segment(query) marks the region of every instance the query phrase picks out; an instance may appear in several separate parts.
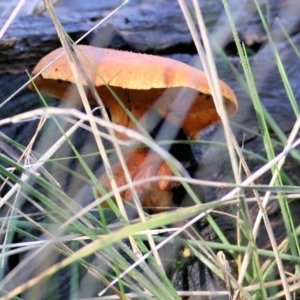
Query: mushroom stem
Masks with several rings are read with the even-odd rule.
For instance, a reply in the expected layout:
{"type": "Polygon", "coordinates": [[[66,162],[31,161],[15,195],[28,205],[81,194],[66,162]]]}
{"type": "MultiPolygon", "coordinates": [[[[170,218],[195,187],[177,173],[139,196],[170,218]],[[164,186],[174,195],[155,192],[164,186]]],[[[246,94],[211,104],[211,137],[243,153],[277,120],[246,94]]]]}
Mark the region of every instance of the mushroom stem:
{"type": "MultiPolygon", "coordinates": [[[[173,124],[163,119],[162,118],[151,132],[151,135],[157,142],[169,139],[168,140],[175,141],[171,144],[163,145],[161,146],[166,150],[183,165],[183,167],[187,170],[191,177],[194,177],[195,172],[199,169],[199,164],[196,157],[195,157],[188,137],[182,128],[179,128],[173,124]]],[[[187,206],[192,204],[192,200],[187,201],[187,194],[186,190],[183,185],[180,184],[175,188],[172,189],[172,204],[176,206],[187,206]]],[[[196,193],[201,199],[203,194],[201,188],[199,188],[196,193]]]]}
{"type": "MultiPolygon", "coordinates": [[[[153,177],[154,176],[172,176],[173,174],[169,167],[158,154],[152,152],[147,148],[139,148],[132,151],[128,151],[125,155],[127,166],[133,181],[137,181],[153,177]]],[[[163,180],[159,180],[155,182],[147,182],[142,185],[136,185],[135,188],[137,193],[140,197],[141,203],[143,206],[158,207],[167,207],[172,206],[172,196],[171,189],[180,185],[178,182],[174,182],[163,180]]],[[[116,179],[117,185],[120,187],[126,184],[126,180],[121,164],[117,163],[112,168],[116,179]]],[[[110,190],[110,183],[106,173],[99,178],[100,184],[106,189],[110,190]]],[[[120,193],[123,199],[128,201],[132,201],[131,194],[128,189],[120,193]]],[[[107,207],[107,202],[102,205],[107,207]]]]}
{"type": "MultiPolygon", "coordinates": [[[[150,212],[159,212],[175,206],[180,206],[186,194],[185,188],[179,182],[175,182],[164,180],[157,180],[159,181],[146,183],[135,186],[136,191],[140,198],[142,206],[150,208],[150,212]]],[[[133,181],[137,181],[153,177],[166,176],[170,176],[174,175],[167,163],[156,153],[147,148],[140,148],[132,151],[128,151],[125,155],[127,166],[133,181]]],[[[162,146],[171,153],[175,158],[181,162],[192,177],[199,165],[193,155],[191,147],[188,143],[176,143],[162,146]]],[[[173,138],[177,141],[181,140],[188,141],[186,134],[180,129],[156,115],[156,112],[152,112],[151,116],[152,120],[156,118],[158,122],[155,126],[150,126],[152,139],[163,140],[166,133],[168,137],[172,132],[177,135],[173,138]]],[[[113,171],[118,185],[120,187],[126,184],[125,176],[120,164],[116,163],[113,167],[113,171]]],[[[103,174],[99,179],[102,186],[106,189],[110,189],[109,181],[107,175],[103,174]]],[[[130,190],[126,190],[121,193],[122,198],[127,201],[132,201],[130,190]]],[[[107,202],[102,205],[107,208],[107,202]]]]}

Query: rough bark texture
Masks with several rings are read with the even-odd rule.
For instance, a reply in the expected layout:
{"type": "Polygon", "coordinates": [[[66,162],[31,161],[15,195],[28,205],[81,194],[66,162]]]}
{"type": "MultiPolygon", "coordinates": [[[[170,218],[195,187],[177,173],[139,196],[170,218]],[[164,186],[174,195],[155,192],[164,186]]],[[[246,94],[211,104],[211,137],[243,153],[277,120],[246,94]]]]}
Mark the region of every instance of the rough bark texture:
{"type": "MultiPolygon", "coordinates": [[[[152,1],[138,4],[134,3],[121,10],[81,42],[100,46],[168,56],[197,66],[201,68],[192,39],[177,2],[169,0],[159,0],[154,5],[152,1]]],[[[60,45],[57,35],[51,21],[46,17],[26,17],[15,21],[7,31],[0,43],[0,101],[0,119],[43,106],[41,100],[26,87],[8,102],[3,104],[6,99],[27,81],[28,77],[25,70],[30,71],[40,58],[60,45]]],[[[293,109],[275,62],[275,57],[266,35],[253,1],[230,0],[229,4],[240,37],[253,55],[249,58],[258,94],[264,106],[281,129],[287,134],[291,131],[297,116],[293,109]]],[[[237,76],[244,78],[241,64],[239,60],[226,14],[220,1],[203,1],[203,14],[209,31],[219,44],[230,55],[227,62],[217,56],[216,62],[219,75],[235,92],[239,101],[239,111],[232,121],[242,126],[232,126],[238,142],[246,150],[266,158],[266,154],[259,129],[255,111],[247,91],[237,82],[237,76]]],[[[300,6],[297,0],[282,1],[278,0],[261,1],[261,7],[271,30],[279,56],[285,69],[295,101],[300,105],[300,61],[291,44],[285,37],[279,23],[288,31],[296,48],[300,49],[300,6]]],[[[193,147],[193,151],[200,165],[195,177],[201,179],[234,182],[227,150],[219,147],[197,145],[193,147]]],[[[175,270],[174,283],[179,290],[209,289],[213,290],[222,289],[223,285],[218,278],[211,277],[210,271],[206,269],[196,259],[190,259],[184,269],[168,265],[175,270]]],[[[90,187],[83,184],[80,178],[72,176],[65,168],[70,168],[82,174],[86,173],[75,158],[49,166],[51,173],[69,195],[75,199],[80,199],[81,203],[87,203],[93,199],[90,187]]],[[[20,148],[13,146],[4,139],[4,135],[27,147],[38,125],[39,119],[29,121],[1,126],[1,135],[0,146],[3,152],[15,158],[20,156],[20,148]]],[[[107,15],[110,9],[100,11],[85,11],[60,18],[66,31],[75,41],[100,20],[107,15]]],[[[48,120],[49,126],[39,135],[34,147],[42,154],[60,135],[52,120],[48,120]]],[[[273,225],[278,244],[286,235],[278,202],[271,202],[269,209],[269,217],[273,225]]],[[[85,130],[78,130],[73,141],[82,154],[96,151],[92,136],[87,135],[85,130]]],[[[236,243],[236,226],[230,217],[217,215],[215,219],[231,242],[236,243]]],[[[299,162],[288,156],[284,169],[294,185],[299,185],[299,162]]],[[[219,142],[224,142],[224,136],[221,126],[215,126],[202,133],[200,139],[219,142]]],[[[203,187],[205,202],[221,198],[228,190],[203,187]]],[[[216,233],[202,220],[197,226],[203,238],[209,240],[217,240],[216,233]]],[[[82,284],[91,285],[90,294],[79,295],[83,297],[94,297],[100,289],[98,282],[88,276],[82,284]]],[[[252,173],[265,162],[246,153],[245,157],[252,173]]],[[[300,205],[295,201],[290,205],[296,227],[300,222],[300,205]]],[[[87,164],[99,174],[100,159],[96,155],[86,159],[87,164]]],[[[258,245],[270,249],[263,226],[258,237],[258,245]]],[[[54,157],[62,157],[74,154],[68,145],[64,145],[54,157]]],[[[271,176],[269,173],[262,176],[256,183],[269,183],[271,176]]],[[[258,208],[252,204],[251,210],[253,217],[258,208]]],[[[278,144],[275,148],[277,152],[282,151],[283,146],[278,144]]],[[[171,251],[180,251],[167,248],[165,256],[169,255],[171,251]]],[[[187,200],[181,204],[186,207],[191,203],[187,200]]],[[[60,101],[54,101],[53,105],[60,106],[60,101]]],[[[71,126],[60,120],[63,127],[71,126]]],[[[247,196],[252,196],[252,191],[246,191],[247,196]]],[[[0,27],[5,22],[0,20],[0,27]]],[[[276,139],[275,133],[272,137],[276,139]]]]}

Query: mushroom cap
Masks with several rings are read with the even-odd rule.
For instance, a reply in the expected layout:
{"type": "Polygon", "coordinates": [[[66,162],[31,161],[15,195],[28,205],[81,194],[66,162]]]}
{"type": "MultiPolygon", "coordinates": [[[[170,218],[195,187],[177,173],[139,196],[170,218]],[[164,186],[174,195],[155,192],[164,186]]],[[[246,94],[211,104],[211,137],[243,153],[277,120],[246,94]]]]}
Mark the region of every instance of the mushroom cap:
{"type": "MultiPolygon", "coordinates": [[[[87,74],[96,88],[105,106],[109,109],[113,122],[132,128],[136,127],[134,123],[120,106],[115,98],[105,85],[108,84],[120,98],[136,119],[140,119],[149,109],[153,108],[157,110],[162,117],[182,128],[191,139],[197,138],[199,131],[208,126],[221,120],[215,108],[205,73],[186,64],[172,59],[155,56],[82,45],[77,45],[75,50],[87,74]]],[[[75,81],[64,53],[49,67],[40,74],[34,81],[40,91],[58,98],[68,100],[68,89],[75,81]]],[[[219,81],[226,109],[229,116],[233,115],[237,109],[237,100],[232,90],[224,82],[219,81]]],[[[36,74],[64,51],[60,47],[42,58],[33,71],[32,75],[36,74]]],[[[97,104],[90,92],[86,91],[91,104],[97,104]]],[[[80,77],[83,85],[87,85],[81,74],[80,77]]],[[[31,83],[29,88],[34,89],[31,83]]]]}

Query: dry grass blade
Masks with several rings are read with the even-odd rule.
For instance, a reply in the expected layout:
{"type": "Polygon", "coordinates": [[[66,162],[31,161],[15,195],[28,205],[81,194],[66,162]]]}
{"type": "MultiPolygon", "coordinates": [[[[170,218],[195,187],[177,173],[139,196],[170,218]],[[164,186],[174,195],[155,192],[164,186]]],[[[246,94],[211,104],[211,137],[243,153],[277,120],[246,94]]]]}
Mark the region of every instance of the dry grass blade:
{"type": "MultiPolygon", "coordinates": [[[[19,213],[19,215],[24,217],[30,223],[34,225],[41,232],[45,234],[49,239],[35,242],[29,242],[21,243],[18,245],[11,245],[17,248],[16,251],[10,251],[12,255],[20,252],[19,248],[22,247],[21,252],[25,252],[29,250],[36,249],[32,254],[22,261],[9,275],[5,280],[13,280],[14,276],[24,268],[27,264],[29,262],[42,252],[48,251],[48,250],[51,245],[55,245],[70,255],[74,253],[65,243],[67,241],[73,241],[77,239],[73,237],[68,238],[64,237],[60,238],[53,236],[53,234],[45,229],[43,227],[21,211],[16,208],[15,206],[8,203],[12,210],[14,210],[19,213]]],[[[106,285],[109,285],[109,281],[102,275],[98,271],[95,267],[82,264],[82,266],[86,269],[103,283],[106,285]]],[[[111,290],[120,297],[122,296],[117,288],[111,286],[111,290]]],[[[59,221],[54,218],[52,222],[56,223],[59,221]]],[[[2,249],[9,248],[8,244],[6,248],[3,244],[2,249]]],[[[43,210],[42,206],[40,210],[43,210]]],[[[4,254],[1,255],[4,257],[4,254]]]]}
{"type": "MultiPolygon", "coordinates": [[[[102,114],[105,120],[109,123],[109,118],[106,112],[98,94],[82,67],[74,52],[72,52],[63,30],[50,3],[51,2],[46,3],[50,14],[55,24],[64,48],[75,78],[77,78],[77,84],[83,103],[83,104],[88,116],[96,142],[99,148],[101,156],[103,160],[106,171],[111,182],[112,189],[118,205],[122,214],[128,222],[128,218],[120,195],[118,189],[105,149],[100,137],[97,134],[97,128],[87,99],[81,83],[78,76],[77,67],[78,67],[92,93],[102,109],[102,114]]],[[[113,144],[121,164],[133,198],[136,207],[140,217],[143,222],[146,220],[137,194],[132,184],[132,180],[121,151],[119,145],[115,140],[114,131],[108,128],[114,142],[113,144]]],[[[151,235],[148,235],[148,240],[158,265],[162,266],[159,254],[155,248],[155,244],[151,235]]],[[[140,250],[132,237],[130,237],[133,250],[136,255],[140,256],[140,250]]]]}
{"type": "Polygon", "coordinates": [[[213,56],[213,53],[210,44],[199,3],[197,1],[193,0],[193,3],[201,36],[204,46],[204,50],[202,47],[200,42],[200,38],[197,33],[190,15],[188,12],[187,6],[184,0],[179,0],[180,5],[184,14],[195,44],[205,72],[208,78],[210,88],[212,92],[214,102],[221,119],[224,128],[224,132],[227,146],[233,171],[235,178],[236,183],[240,183],[241,181],[238,169],[238,165],[235,153],[232,144],[232,140],[234,137],[231,131],[227,114],[225,109],[222,95],[218,81],[218,76],[213,56]]]}
{"type": "MultiPolygon", "coordinates": [[[[265,226],[267,230],[268,236],[271,242],[271,244],[277,260],[282,269],[283,269],[282,260],[280,259],[279,252],[275,237],[273,232],[271,226],[268,216],[262,203],[257,190],[253,189],[253,192],[256,198],[257,203],[259,208],[260,208],[260,212],[263,217],[265,226]]],[[[241,268],[239,272],[239,277],[238,281],[240,284],[244,281],[244,277],[248,267],[251,258],[252,252],[253,250],[256,251],[256,246],[251,252],[251,244],[249,244],[246,251],[241,268]]],[[[238,154],[244,169],[248,179],[251,175],[250,171],[240,150],[240,148],[235,145],[236,150],[238,154]]],[[[252,247],[255,245],[254,241],[256,240],[257,234],[256,235],[254,231],[251,236],[252,236],[253,240],[252,247]]],[[[252,181],[249,185],[255,187],[254,183],[252,181]]],[[[238,293],[236,293],[235,297],[238,297],[238,293]]]]}
{"type": "MultiPolygon", "coordinates": [[[[38,2],[38,6],[37,4],[33,12],[33,13],[38,15],[44,13],[47,9],[45,5],[43,4],[45,3],[40,2],[39,4],[38,2]]],[[[60,0],[51,0],[52,4],[52,5],[56,5],[58,3],[62,1],[60,0]]]]}
{"type": "MultiPolygon", "coordinates": [[[[22,161],[23,157],[25,157],[25,161],[24,163],[26,167],[28,160],[30,160],[30,153],[32,149],[32,147],[36,139],[39,132],[43,126],[45,122],[46,118],[42,118],[39,123],[39,125],[30,142],[21,156],[18,160],[18,164],[22,161]]],[[[7,228],[11,227],[10,226],[11,220],[14,213],[17,208],[16,202],[18,201],[18,195],[20,192],[19,187],[16,192],[14,202],[12,206],[10,206],[10,216],[7,224],[7,228]]],[[[2,258],[1,262],[2,268],[4,263],[5,250],[3,247],[2,258]]],[[[4,246],[7,242],[7,239],[9,231],[7,229],[3,243],[4,246]]],[[[26,181],[26,175],[22,174],[21,176],[21,180],[25,179],[26,181]]],[[[8,177],[5,181],[5,182],[8,181],[8,177]]],[[[5,203],[8,204],[10,203],[5,203]]]]}
{"type": "MultiPolygon", "coordinates": [[[[64,56],[63,63],[69,65],[76,80],[63,86],[76,87],[76,100],[82,98],[85,113],[73,108],[48,107],[49,101],[42,100],[46,108],[40,108],[40,99],[24,90],[15,100],[31,100],[16,111],[26,113],[5,112],[16,103],[8,103],[28,82],[19,89],[8,86],[0,105],[4,112],[0,121],[0,175],[1,207],[0,228],[2,234],[0,282],[1,299],[51,297],[82,299],[162,299],[166,300],[196,298],[259,299],[298,298],[300,289],[299,200],[300,188],[295,164],[300,165],[299,138],[300,121],[298,103],[297,74],[300,42],[299,17],[285,16],[283,10],[290,12],[294,6],[274,0],[264,4],[256,0],[209,2],[178,0],[179,6],[171,0],[151,1],[134,1],[111,19],[108,25],[93,33],[94,40],[85,40],[85,46],[70,42],[67,31],[72,37],[91,27],[78,41],[84,38],[130,1],[125,1],[108,15],[108,11],[120,0],[94,3],[104,9],[92,10],[92,5],[77,1],[66,7],[67,0],[54,12],[53,3],[58,0],[44,0],[64,49],[56,49],[64,56]],[[127,54],[134,55],[133,60],[140,65],[135,56],[151,52],[190,64],[205,71],[206,89],[210,89],[209,104],[221,125],[210,127],[196,141],[196,133],[184,137],[190,100],[180,91],[164,117],[161,113],[161,123],[156,124],[156,108],[163,107],[160,95],[148,115],[133,113],[131,90],[123,97],[112,81],[105,78],[110,69],[129,78],[123,63],[127,54]],[[160,181],[171,182],[169,207],[159,192],[155,204],[146,204],[144,186],[156,186],[160,181]],[[139,156],[131,155],[138,148],[143,154],[161,158],[172,172],[146,172],[139,156]],[[95,56],[100,59],[99,51],[120,53],[118,66],[104,68],[85,53],[84,47],[95,48],[95,56]],[[228,99],[219,92],[224,82],[241,106],[231,124],[227,117],[228,99]],[[104,107],[99,96],[106,88],[127,115],[119,123],[103,92],[104,107]],[[177,111],[181,113],[177,123],[169,127],[170,119],[177,111]],[[170,20],[168,42],[163,37],[166,21],[170,20]],[[107,86],[94,87],[90,80],[95,77],[107,86]],[[275,14],[277,10],[282,24],[280,39],[275,14]],[[168,11],[156,9],[157,3],[172,5],[168,11]],[[96,49],[102,41],[104,31],[106,47],[115,49],[96,49]],[[153,207],[164,202],[159,214],[153,207]],[[39,120],[43,130],[34,132],[39,120]],[[90,109],[95,104],[101,115],[90,109]],[[253,30],[263,27],[253,38],[253,30]],[[137,177],[133,168],[134,162],[139,172],[137,177]],[[19,260],[15,265],[11,263],[16,255],[19,260]],[[61,290],[66,275],[66,290],[61,290]],[[71,14],[59,15],[67,9],[71,14]],[[182,125],[183,132],[174,132],[182,125]],[[185,257],[182,249],[190,250],[185,257]],[[130,48],[133,52],[118,51],[130,48]],[[288,120],[283,117],[292,111],[288,120]],[[77,3],[83,9],[79,13],[77,3]],[[155,45],[150,43],[155,36],[155,45]]],[[[16,0],[3,21],[4,27],[0,31],[0,47],[19,25],[17,20],[10,26],[25,0],[16,0]]],[[[4,56],[12,50],[18,53],[22,41],[16,33],[12,47],[4,50],[4,56]]],[[[15,78],[13,85],[25,80],[24,74],[10,74],[0,79],[7,85],[7,78],[15,78]]],[[[49,28],[44,33],[57,43],[56,32],[49,28]]],[[[191,102],[202,109],[203,120],[206,114],[200,102],[191,97],[191,102]]],[[[47,78],[45,70],[51,63],[33,77],[47,78]]],[[[135,99],[148,99],[148,89],[135,99]]],[[[187,72],[198,83],[201,76],[187,72]]],[[[48,49],[57,47],[46,40],[48,49]]],[[[23,64],[30,68],[36,61],[23,64]]],[[[37,18],[49,19],[49,13],[37,18]]],[[[172,78],[177,78],[176,72],[170,72],[172,78]]],[[[40,30],[37,36],[45,40],[40,30]]],[[[67,97],[52,97],[68,101],[67,97]]],[[[145,67],[147,59],[140,59],[145,67]]],[[[141,80],[150,82],[142,74],[141,80]]],[[[21,54],[15,61],[24,59],[21,54]]],[[[146,55],[159,60],[164,58],[146,55]]]]}
{"type": "MultiPolygon", "coordinates": [[[[178,295],[181,297],[196,297],[200,299],[202,297],[213,297],[224,296],[228,295],[228,291],[177,291],[178,295]]],[[[141,295],[141,294],[132,293],[128,293],[124,294],[131,299],[142,299],[139,297],[143,296],[154,297],[152,293],[150,292],[145,292],[141,295]]],[[[77,299],[80,300],[118,300],[123,298],[119,298],[116,296],[101,296],[101,297],[85,299],[77,299]]]]}
{"type": "Polygon", "coordinates": [[[233,293],[231,285],[229,275],[228,277],[228,272],[230,275],[231,271],[230,268],[229,263],[227,260],[223,251],[219,251],[217,254],[217,256],[221,265],[222,265],[225,270],[226,271],[221,270],[222,273],[224,278],[223,278],[225,282],[227,290],[228,290],[229,298],[230,299],[232,299],[233,293]]]}
{"type": "MultiPolygon", "coordinates": [[[[121,212],[125,219],[128,221],[128,217],[126,212],[116,183],[104,145],[100,137],[97,133],[97,127],[82,83],[79,78],[79,73],[77,67],[80,71],[80,72],[85,79],[89,87],[93,91],[91,82],[88,77],[78,59],[74,51],[68,41],[65,33],[56,15],[53,7],[51,1],[45,1],[46,6],[55,26],[64,49],[68,61],[77,85],[78,90],[84,107],[88,117],[94,136],[97,145],[99,149],[100,154],[103,160],[104,165],[111,182],[112,189],[121,212]]],[[[134,252],[138,254],[140,251],[134,239],[130,237],[130,241],[134,252]]],[[[109,121],[108,115],[104,115],[106,121],[109,121]]],[[[102,110],[105,106],[100,102],[102,110]]]]}
{"type": "MultiPolygon", "coordinates": [[[[177,236],[179,236],[181,233],[186,232],[189,236],[189,231],[188,229],[192,227],[195,223],[206,216],[206,215],[211,213],[213,209],[205,209],[205,213],[200,213],[195,217],[194,217],[188,221],[175,232],[170,235],[157,245],[157,249],[161,248],[177,236]]],[[[120,279],[124,277],[128,272],[136,267],[143,261],[147,259],[151,253],[149,252],[142,257],[137,261],[129,268],[126,270],[121,274],[116,279],[112,281],[110,286],[107,287],[98,295],[100,297],[104,295],[107,291],[109,287],[114,284],[120,279]]],[[[238,283],[231,275],[227,273],[228,276],[230,277],[231,281],[235,283],[235,284],[247,299],[252,299],[251,295],[240,285],[238,283]]],[[[226,272],[224,268],[219,264],[217,264],[219,268],[222,268],[224,272],[226,272]]],[[[211,292],[203,292],[206,293],[211,294],[211,292]]],[[[226,295],[228,294],[227,290],[226,292],[225,291],[226,295]]],[[[208,257],[210,257],[209,253],[208,255],[207,253],[208,257]]]]}
{"type": "MultiPolygon", "coordinates": [[[[42,156],[36,163],[36,164],[31,167],[31,172],[36,172],[47,160],[53,156],[53,155],[60,147],[66,140],[66,139],[76,131],[78,127],[85,120],[81,120],[66,132],[65,136],[63,136],[43,155],[42,156]]],[[[0,204],[0,208],[15,194],[19,187],[19,184],[15,184],[3,198],[1,199],[0,204]]],[[[29,176],[25,175],[27,176],[23,177],[23,181],[26,182],[29,178],[29,176]]]]}
{"type": "MultiPolygon", "coordinates": [[[[125,1],[100,21],[87,32],[77,40],[76,40],[74,44],[76,44],[83,40],[85,38],[97,28],[106,21],[120,9],[125,5],[127,4],[129,0],[125,0],[125,1]]],[[[25,83],[19,88],[10,96],[6,99],[0,104],[0,108],[1,108],[5,105],[18,94],[27,87],[32,80],[33,79],[37,77],[47,68],[52,64],[55,60],[54,61],[50,63],[38,73],[30,80],[25,83]]],[[[62,54],[60,56],[64,54],[62,52],[62,54]]],[[[58,56],[57,59],[59,58],[58,56]]]]}
{"type": "MultiPolygon", "coordinates": [[[[63,136],[37,161],[36,164],[31,167],[31,172],[35,172],[51,157],[52,157],[55,152],[59,149],[62,144],[66,141],[67,137],[71,136],[77,129],[80,123],[81,123],[85,120],[80,120],[80,121],[67,131],[64,136],[63,136]]],[[[20,187],[21,186],[17,183],[13,185],[3,198],[1,199],[0,203],[0,207],[1,207],[6,204],[7,204],[8,200],[15,195],[18,191],[20,187]]],[[[19,264],[17,268],[16,268],[8,275],[2,280],[0,285],[4,286],[9,280],[13,278],[14,274],[14,272],[18,272],[19,269],[22,269],[23,264],[19,264]]],[[[23,175],[22,181],[25,182],[29,180],[31,176],[27,175],[23,175]]],[[[37,254],[36,252],[32,254],[32,258],[34,258],[37,254]]],[[[37,250],[39,251],[43,251],[43,246],[42,249],[37,250]]],[[[30,260],[30,257],[28,257],[28,260],[30,260]]],[[[44,246],[47,247],[47,244],[44,246]]]]}
{"type": "MultiPolygon", "coordinates": [[[[287,143],[283,151],[290,148],[290,147],[295,140],[296,137],[299,131],[300,125],[300,117],[298,117],[297,120],[287,141],[287,143]]],[[[274,185],[276,179],[285,161],[286,157],[287,156],[284,156],[278,161],[277,166],[275,172],[272,177],[270,184],[270,186],[274,185]]],[[[254,236],[257,236],[259,225],[263,216],[264,210],[262,210],[258,215],[255,223],[253,228],[253,232],[254,236]]],[[[262,204],[263,207],[265,208],[268,203],[271,193],[267,192],[264,197],[262,204]]]]}
{"type": "Polygon", "coordinates": [[[7,21],[6,21],[4,25],[0,31],[0,40],[1,40],[4,34],[10,25],[16,17],[18,13],[24,4],[26,0],[20,0],[19,2],[13,11],[10,15],[7,21]]]}

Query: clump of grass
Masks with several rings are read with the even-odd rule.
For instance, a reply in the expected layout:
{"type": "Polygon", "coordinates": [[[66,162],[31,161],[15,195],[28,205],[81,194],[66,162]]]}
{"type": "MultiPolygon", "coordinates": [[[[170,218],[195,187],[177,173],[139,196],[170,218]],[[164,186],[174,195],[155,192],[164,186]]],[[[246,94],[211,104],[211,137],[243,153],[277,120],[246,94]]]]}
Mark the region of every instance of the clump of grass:
{"type": "MultiPolygon", "coordinates": [[[[260,130],[256,138],[262,140],[266,155],[262,156],[240,147],[233,134],[230,123],[222,105],[223,101],[218,88],[218,80],[211,40],[204,23],[201,10],[196,0],[191,7],[183,0],[178,0],[190,29],[203,66],[208,75],[216,105],[221,115],[224,132],[224,142],[215,143],[202,141],[188,142],[195,147],[205,144],[211,148],[228,149],[232,174],[231,182],[218,182],[184,177],[178,172],[170,179],[182,182],[195,203],[188,207],[177,208],[159,214],[149,215],[142,210],[134,188],[140,182],[132,182],[122,155],[122,147],[128,147],[127,143],[116,140],[114,131],[125,133],[134,140],[158,153],[174,167],[174,160],[161,146],[165,143],[178,143],[182,141],[167,141],[158,143],[147,136],[111,123],[104,109],[102,118],[94,116],[87,102],[85,91],[81,89],[85,112],[63,107],[50,108],[44,100],[44,107],[8,118],[0,121],[0,126],[41,118],[40,125],[27,148],[4,136],[1,138],[8,146],[23,154],[19,157],[0,154],[0,175],[8,189],[0,201],[0,205],[5,213],[0,219],[3,238],[1,250],[0,299],[38,299],[41,289],[52,298],[60,298],[61,281],[67,283],[72,299],[79,299],[87,292],[90,280],[94,281],[92,288],[98,287],[99,299],[181,299],[181,297],[220,296],[228,295],[229,299],[275,299],[282,297],[292,300],[292,293],[299,290],[299,227],[295,226],[289,204],[299,197],[299,189],[283,171],[286,157],[290,154],[295,160],[299,161],[297,133],[299,129],[299,118],[288,136],[279,128],[263,106],[258,94],[251,64],[244,44],[240,41],[228,3],[223,0],[225,11],[231,28],[243,69],[243,74],[237,74],[239,82],[252,100],[260,130]],[[113,190],[100,197],[95,193],[92,203],[85,203],[86,189],[82,189],[72,198],[61,188],[60,183],[48,169],[60,169],[80,182],[83,187],[92,185],[101,190],[98,178],[87,161],[93,156],[101,156],[107,171],[111,173],[109,153],[116,153],[127,174],[128,185],[118,188],[112,177],[113,190]],[[224,281],[225,291],[178,291],[163,267],[171,263],[176,264],[178,253],[185,248],[183,255],[198,260],[218,278],[224,281]],[[282,215],[282,224],[286,238],[278,242],[268,216],[268,205],[271,201],[278,201],[282,215]],[[97,145],[97,152],[81,154],[71,137],[80,129],[91,133],[97,145]],[[229,191],[225,196],[203,204],[192,188],[198,185],[206,187],[225,188],[229,191]],[[231,244],[226,234],[212,216],[225,215],[237,224],[231,231],[236,231],[238,238],[235,245],[231,244]],[[216,237],[215,241],[206,241],[194,225],[205,218],[216,237]],[[120,196],[121,190],[131,188],[136,199],[132,205],[124,205],[120,196]],[[263,249],[257,243],[258,229],[265,228],[270,247],[263,249]],[[62,165],[62,160],[77,160],[84,174],[62,165]],[[250,155],[260,160],[262,166],[257,170],[251,170],[247,164],[250,155]],[[54,156],[67,143],[75,156],[58,157],[54,156]],[[271,181],[263,186],[254,182],[267,172],[271,172],[271,181]],[[7,275],[5,269],[17,255],[22,259],[7,275]],[[33,212],[21,211],[27,201],[35,208],[33,212]],[[53,140],[51,147],[43,152],[43,141],[53,140]],[[107,200],[111,205],[110,210],[104,209],[100,204],[107,200]],[[131,218],[129,211],[138,211],[138,219],[131,218]],[[276,154],[274,146],[280,144],[284,149],[276,154]],[[18,234],[24,242],[15,243],[14,239],[18,234]],[[60,133],[57,139],[53,138],[53,128],[60,133]],[[231,272],[228,261],[236,267],[236,272],[231,272]],[[250,209],[255,203],[257,207],[256,214],[250,209]],[[254,198],[247,197],[249,191],[253,191],[254,198]],[[287,266],[293,269],[293,274],[287,273],[287,266]],[[109,199],[113,197],[117,200],[117,205],[109,199]],[[99,127],[106,128],[107,132],[100,131],[99,127]],[[113,146],[105,147],[109,140],[113,146]],[[163,252],[174,250],[171,255],[163,252]],[[196,28],[199,24],[200,37],[196,28]],[[279,274],[278,278],[273,277],[274,273],[279,274]],[[242,181],[242,173],[247,178],[242,181]],[[271,135],[270,127],[275,134],[271,135]],[[41,136],[37,143],[37,136],[41,136]]],[[[290,83],[268,25],[257,1],[253,0],[263,25],[286,92],[296,117],[299,111],[290,83]]],[[[70,50],[71,44],[54,11],[50,1],[45,2],[76,75],[79,63],[70,50]]],[[[299,53],[288,34],[282,27],[287,40],[300,57],[299,53]]],[[[158,179],[149,177],[148,181],[158,179]]]]}

